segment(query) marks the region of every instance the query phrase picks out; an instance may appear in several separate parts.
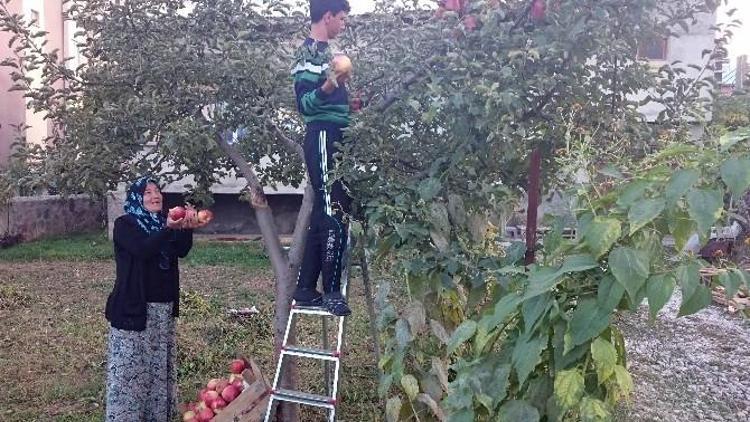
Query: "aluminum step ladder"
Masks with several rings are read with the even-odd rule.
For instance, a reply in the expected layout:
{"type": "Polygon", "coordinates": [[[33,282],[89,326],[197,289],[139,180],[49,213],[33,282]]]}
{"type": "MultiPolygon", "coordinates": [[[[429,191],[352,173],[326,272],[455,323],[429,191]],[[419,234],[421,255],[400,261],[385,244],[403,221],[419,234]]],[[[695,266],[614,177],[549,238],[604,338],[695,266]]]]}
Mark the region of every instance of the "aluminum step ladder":
{"type": "MultiPolygon", "coordinates": [[[[341,369],[341,361],[346,317],[333,315],[321,307],[314,307],[300,306],[293,300],[278,360],[270,397],[264,421],[270,422],[274,401],[287,402],[327,409],[329,422],[335,422],[339,376],[341,369]],[[319,360],[324,363],[324,370],[327,395],[316,394],[279,388],[284,359],[290,356],[319,360]],[[301,315],[321,315],[323,330],[323,344],[321,349],[295,346],[288,344],[289,335],[295,317],[301,315]],[[336,343],[334,349],[329,349],[328,340],[327,318],[334,318],[337,326],[336,343]],[[333,364],[333,380],[330,379],[330,364],[333,364]]],[[[344,264],[341,276],[341,293],[346,298],[351,264],[349,259],[353,242],[349,241],[343,257],[344,264]]]]}

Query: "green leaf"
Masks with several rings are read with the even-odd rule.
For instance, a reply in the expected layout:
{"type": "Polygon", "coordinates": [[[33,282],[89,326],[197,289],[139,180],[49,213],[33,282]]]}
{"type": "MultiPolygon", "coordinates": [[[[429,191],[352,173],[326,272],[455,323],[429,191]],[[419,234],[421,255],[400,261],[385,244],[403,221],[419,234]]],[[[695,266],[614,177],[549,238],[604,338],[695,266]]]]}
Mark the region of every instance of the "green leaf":
{"type": "Polygon", "coordinates": [[[712,297],[709,289],[703,285],[699,285],[695,290],[693,294],[688,298],[683,297],[683,300],[679,311],[678,316],[684,316],[692,314],[707,307],[711,304],[712,297]]]}
{"type": "Polygon", "coordinates": [[[624,209],[628,209],[630,206],[643,197],[647,190],[651,187],[652,183],[641,180],[628,183],[618,198],[617,203],[618,206],[624,209]]]}
{"type": "Polygon", "coordinates": [[[524,296],[526,300],[546,292],[553,288],[560,280],[561,276],[567,273],[584,271],[598,266],[598,264],[589,254],[581,254],[579,255],[573,255],[566,257],[562,265],[556,270],[546,267],[536,267],[531,272],[528,281],[528,286],[524,296]]]}
{"type": "Polygon", "coordinates": [[[675,172],[670,178],[666,187],[665,194],[667,203],[672,205],[678,201],[682,195],[683,195],[700,179],[700,173],[693,169],[682,169],[675,172]]]}
{"type": "Polygon", "coordinates": [[[484,316],[480,319],[479,324],[485,332],[489,332],[505,321],[507,317],[513,313],[521,302],[521,297],[515,294],[508,294],[500,299],[495,305],[494,312],[484,316]]]}
{"type": "Polygon", "coordinates": [[[582,399],[580,407],[580,417],[583,422],[598,422],[611,420],[611,415],[606,404],[602,401],[588,396],[582,399]]]}
{"type": "Polygon", "coordinates": [[[598,338],[591,343],[591,354],[596,366],[599,384],[601,384],[614,374],[614,369],[617,362],[617,353],[615,347],[608,341],[599,336],[598,338]]]}
{"type": "Polygon", "coordinates": [[[669,226],[672,236],[674,237],[676,249],[681,251],[689,239],[697,230],[697,226],[694,220],[693,221],[686,212],[680,211],[671,216],[670,217],[669,226]]]}
{"type": "Polygon", "coordinates": [[[610,312],[614,310],[620,302],[625,291],[623,286],[615,280],[615,278],[611,276],[604,276],[599,284],[597,294],[597,302],[601,311],[610,312]]]}
{"type": "Polygon", "coordinates": [[[721,192],[717,190],[699,189],[694,189],[689,191],[687,195],[688,207],[688,212],[691,217],[697,224],[698,229],[701,235],[706,235],[716,220],[721,217],[723,206],[723,197],[721,192]]]}
{"type": "Polygon", "coordinates": [[[740,270],[736,269],[732,269],[719,275],[719,281],[725,289],[726,298],[730,299],[734,297],[740,287],[747,284],[744,273],[740,270]]]}
{"type": "Polygon", "coordinates": [[[386,403],[386,417],[388,422],[397,422],[399,419],[399,415],[401,410],[402,404],[401,400],[397,395],[388,399],[386,403]]]}
{"type": "Polygon", "coordinates": [[[425,201],[430,201],[441,191],[442,187],[440,180],[435,178],[428,178],[419,183],[418,191],[421,199],[425,201]]]}
{"type": "Polygon", "coordinates": [[[473,320],[466,320],[461,324],[457,327],[450,339],[447,349],[448,354],[452,353],[475,334],[477,327],[477,323],[473,320]]]}
{"type": "Polygon", "coordinates": [[[408,343],[411,342],[412,338],[409,327],[408,323],[405,319],[401,318],[396,322],[395,328],[396,336],[397,343],[400,348],[405,348],[408,343]]]}
{"type": "Polygon", "coordinates": [[[664,200],[660,199],[646,199],[648,200],[639,201],[632,205],[628,214],[630,225],[629,235],[632,235],[647,224],[656,218],[663,210],[665,206],[664,200]]]}
{"type": "Polygon", "coordinates": [[[628,247],[618,247],[611,252],[609,256],[609,265],[616,279],[625,289],[632,300],[635,300],[639,289],[643,286],[649,274],[649,261],[648,256],[641,251],[628,247]]]}
{"type": "Polygon", "coordinates": [[[571,317],[568,328],[571,335],[572,346],[575,346],[583,343],[595,337],[605,330],[609,324],[611,311],[607,312],[599,307],[596,300],[592,299],[584,299],[578,304],[571,317]]]}
{"type": "Polygon", "coordinates": [[[547,343],[547,336],[537,336],[527,340],[526,336],[522,336],[517,339],[512,356],[512,362],[518,377],[519,384],[523,385],[529,375],[540,361],[540,356],[547,343]]]}
{"type": "Polygon", "coordinates": [[[524,325],[524,332],[531,332],[533,327],[539,319],[552,305],[549,294],[546,294],[537,296],[523,303],[521,312],[523,317],[524,325]]]}
{"type": "Polygon", "coordinates": [[[657,313],[662,309],[672,296],[676,283],[674,277],[670,274],[652,275],[647,282],[646,291],[649,307],[649,311],[652,319],[656,318],[657,313]]]}
{"type": "Polygon", "coordinates": [[[688,262],[690,263],[683,264],[678,267],[676,271],[676,276],[680,284],[684,300],[691,297],[700,283],[700,277],[699,273],[701,265],[696,262],[688,262]]]}
{"type": "Polygon", "coordinates": [[[628,396],[633,390],[633,383],[632,378],[630,374],[625,367],[620,365],[616,365],[614,369],[615,379],[618,385],[624,396],[628,396]]]}
{"type": "Polygon", "coordinates": [[[722,150],[726,151],[739,142],[750,138],[750,128],[741,128],[737,130],[731,131],[726,133],[720,137],[719,142],[722,147],[722,150]]]}
{"type": "Polygon", "coordinates": [[[418,395],[417,401],[418,401],[424,404],[429,408],[432,413],[440,422],[443,422],[447,419],[443,411],[433,397],[423,393],[418,395]]]}
{"type": "Polygon", "coordinates": [[[537,422],[541,419],[538,410],[525,401],[517,400],[512,400],[503,404],[499,409],[497,421],[529,422],[537,422]]]}
{"type": "Polygon", "coordinates": [[[737,197],[741,197],[750,185],[750,160],[732,157],[723,162],[720,169],[722,179],[732,193],[737,197]]]}
{"type": "Polygon", "coordinates": [[[618,240],[621,234],[621,224],[617,219],[611,218],[605,218],[596,216],[591,222],[583,235],[584,242],[592,253],[594,257],[598,258],[609,250],[612,245],[618,240]]]}
{"type": "Polygon", "coordinates": [[[419,392],[419,385],[417,379],[412,375],[408,374],[401,377],[401,385],[404,390],[411,401],[415,400],[419,392]]]}
{"type": "Polygon", "coordinates": [[[577,405],[583,394],[584,390],[584,379],[581,373],[576,369],[572,369],[568,370],[563,370],[556,374],[554,384],[554,395],[559,405],[564,409],[570,409],[577,405]]]}

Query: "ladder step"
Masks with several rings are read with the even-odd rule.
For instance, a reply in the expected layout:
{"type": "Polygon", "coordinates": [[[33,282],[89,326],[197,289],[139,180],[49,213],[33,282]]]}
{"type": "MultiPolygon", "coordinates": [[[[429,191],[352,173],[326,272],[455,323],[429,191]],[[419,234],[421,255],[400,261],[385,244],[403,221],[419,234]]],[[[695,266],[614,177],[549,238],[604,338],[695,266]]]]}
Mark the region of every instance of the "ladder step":
{"type": "Polygon", "coordinates": [[[329,312],[321,307],[314,307],[306,306],[292,305],[291,313],[313,315],[321,315],[326,316],[337,317],[334,315],[329,312]]]}
{"type": "Polygon", "coordinates": [[[340,353],[334,351],[330,351],[326,350],[313,348],[291,347],[282,347],[281,353],[289,355],[298,356],[307,358],[318,359],[333,361],[337,361],[340,357],[340,353]]]}
{"type": "Polygon", "coordinates": [[[273,391],[272,398],[276,400],[292,402],[331,409],[334,409],[336,404],[336,400],[330,397],[309,393],[283,389],[278,389],[273,391]]]}

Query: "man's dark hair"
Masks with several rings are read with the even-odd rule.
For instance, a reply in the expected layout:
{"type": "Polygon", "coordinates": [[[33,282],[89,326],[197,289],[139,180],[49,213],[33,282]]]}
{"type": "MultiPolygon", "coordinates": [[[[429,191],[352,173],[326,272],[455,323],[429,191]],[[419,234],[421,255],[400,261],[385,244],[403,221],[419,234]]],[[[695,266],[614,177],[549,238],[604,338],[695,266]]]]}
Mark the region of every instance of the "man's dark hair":
{"type": "Polygon", "coordinates": [[[334,16],[340,12],[344,11],[349,14],[350,10],[350,6],[348,0],[310,0],[310,14],[311,22],[314,23],[319,22],[327,12],[331,12],[334,16]]]}

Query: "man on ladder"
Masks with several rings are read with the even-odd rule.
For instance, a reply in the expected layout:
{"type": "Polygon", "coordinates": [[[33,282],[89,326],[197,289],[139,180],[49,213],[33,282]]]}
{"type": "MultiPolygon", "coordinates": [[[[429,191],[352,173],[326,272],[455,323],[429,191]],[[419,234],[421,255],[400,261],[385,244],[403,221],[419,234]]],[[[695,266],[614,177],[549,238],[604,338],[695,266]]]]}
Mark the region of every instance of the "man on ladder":
{"type": "MultiPolygon", "coordinates": [[[[344,30],[350,7],[347,0],[310,0],[311,32],[297,51],[292,72],[298,109],[306,124],[304,151],[309,180],[314,192],[313,204],[302,263],[290,313],[278,361],[265,421],[269,421],[275,401],[283,401],[324,408],[328,411],[328,422],[335,421],[340,360],[343,343],[344,317],[350,315],[351,311],[346,300],[346,280],[342,281],[342,272],[348,261],[348,227],[347,216],[350,212],[351,200],[339,179],[328,184],[328,173],[337,151],[335,144],[343,140],[343,129],[348,126],[350,115],[348,96],[345,83],[351,76],[351,63],[346,56],[333,57],[328,43],[344,30]],[[288,355],[325,361],[327,396],[278,388],[284,360],[288,355]],[[337,318],[337,344],[333,350],[305,348],[287,344],[294,317],[302,314],[320,315],[324,318],[332,316],[337,318]],[[333,381],[328,381],[328,364],[333,364],[333,381]],[[323,295],[317,289],[317,280],[322,275],[323,295]]],[[[344,278],[348,277],[348,271],[344,271],[344,278]]],[[[327,349],[327,338],[323,346],[327,349]]],[[[327,331],[324,327],[324,339],[327,331]]]]}
{"type": "Polygon", "coordinates": [[[346,248],[348,225],[344,218],[350,211],[351,201],[340,180],[335,180],[329,187],[328,174],[337,151],[335,144],[343,140],[342,130],[348,126],[350,117],[348,96],[345,83],[351,76],[351,63],[345,56],[334,58],[328,43],[344,30],[350,7],[347,0],[310,0],[311,32],[297,51],[295,64],[292,70],[297,105],[306,125],[304,151],[309,180],[315,193],[303,258],[296,289],[293,297],[299,306],[322,306],[333,315],[346,316],[351,313],[345,297],[341,293],[340,288],[343,263],[343,253],[346,248]],[[318,277],[322,273],[323,295],[316,288],[318,277]],[[334,64],[348,62],[343,66],[334,64]]]}

